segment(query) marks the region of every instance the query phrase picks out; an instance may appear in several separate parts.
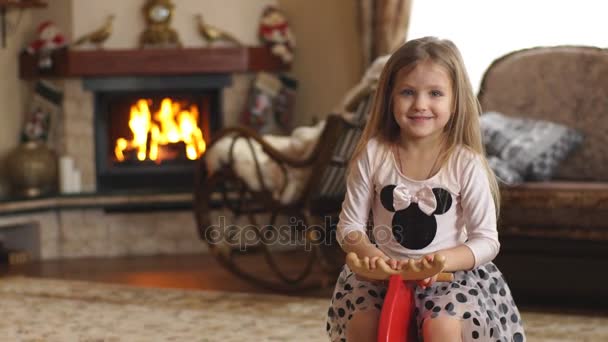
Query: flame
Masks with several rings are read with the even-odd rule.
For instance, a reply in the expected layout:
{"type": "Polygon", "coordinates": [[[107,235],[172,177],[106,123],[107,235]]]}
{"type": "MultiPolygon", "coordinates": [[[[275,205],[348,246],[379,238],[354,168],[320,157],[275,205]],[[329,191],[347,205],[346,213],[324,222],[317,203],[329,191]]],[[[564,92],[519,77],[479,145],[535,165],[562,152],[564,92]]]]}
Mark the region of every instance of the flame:
{"type": "Polygon", "coordinates": [[[187,109],[183,109],[181,103],[173,101],[169,98],[163,98],[158,111],[152,115],[150,111],[151,100],[139,99],[130,109],[129,127],[133,136],[131,140],[121,137],[116,140],[115,149],[115,156],[118,161],[125,161],[125,151],[135,150],[138,160],[143,161],[147,158],[160,163],[162,159],[161,152],[163,146],[180,142],[184,142],[186,157],[191,160],[195,160],[206,151],[206,143],[202,132],[198,125],[199,112],[196,105],[192,105],[187,109]]]}

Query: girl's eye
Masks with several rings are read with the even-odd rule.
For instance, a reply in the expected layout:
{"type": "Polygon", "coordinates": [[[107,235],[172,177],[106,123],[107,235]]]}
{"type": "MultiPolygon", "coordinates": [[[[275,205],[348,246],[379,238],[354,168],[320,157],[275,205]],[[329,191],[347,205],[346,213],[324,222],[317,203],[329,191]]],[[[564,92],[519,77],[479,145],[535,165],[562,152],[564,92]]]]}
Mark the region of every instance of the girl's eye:
{"type": "Polygon", "coordinates": [[[414,93],[414,91],[410,89],[405,89],[401,91],[401,94],[404,95],[413,95],[414,93]]]}
{"type": "Polygon", "coordinates": [[[434,91],[431,91],[431,95],[434,97],[438,97],[443,95],[442,92],[436,90],[432,90],[434,91]]]}

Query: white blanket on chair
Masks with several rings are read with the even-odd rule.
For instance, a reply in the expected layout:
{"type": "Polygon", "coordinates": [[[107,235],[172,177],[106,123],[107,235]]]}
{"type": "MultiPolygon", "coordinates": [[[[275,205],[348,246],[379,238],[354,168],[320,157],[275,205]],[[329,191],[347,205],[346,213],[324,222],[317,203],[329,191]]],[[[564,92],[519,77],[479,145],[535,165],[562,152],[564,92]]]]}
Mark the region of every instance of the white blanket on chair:
{"type": "MultiPolygon", "coordinates": [[[[309,169],[287,167],[286,175],[277,164],[263,151],[262,146],[257,142],[251,139],[251,145],[259,163],[264,183],[267,189],[272,191],[274,198],[285,204],[293,201],[302,190],[310,174],[309,169]],[[285,185],[285,190],[281,191],[285,185]]],[[[305,126],[296,128],[290,136],[263,135],[263,139],[277,150],[290,157],[297,156],[303,159],[309,157],[325,125],[325,121],[321,120],[317,125],[310,127],[305,126]]],[[[235,144],[234,149],[234,170],[237,175],[244,180],[249,187],[254,190],[260,190],[261,186],[258,177],[252,150],[245,138],[239,138],[235,144]]],[[[205,158],[209,172],[213,173],[229,161],[229,152],[234,136],[226,136],[216,142],[206,153],[205,158]]]]}
{"type": "MultiPolygon", "coordinates": [[[[267,155],[263,151],[261,145],[252,140],[253,150],[259,162],[264,182],[268,190],[272,191],[275,198],[284,204],[292,202],[301,192],[310,174],[310,169],[287,168],[287,176],[282,172],[280,167],[267,155]],[[286,186],[285,190],[281,193],[282,186],[286,186]]],[[[263,139],[276,149],[289,156],[298,156],[304,159],[308,157],[314,148],[325,123],[324,119],[312,127],[297,127],[290,136],[263,135],[263,139]]],[[[335,110],[336,113],[342,113],[347,119],[354,113],[349,113],[355,107],[362,94],[368,94],[370,89],[375,89],[382,70],[389,56],[381,56],[370,66],[358,84],[349,90],[335,110]]],[[[251,189],[260,191],[261,187],[259,182],[252,153],[248,143],[243,139],[239,139],[235,145],[235,173],[244,180],[251,189]]],[[[217,141],[210,150],[206,152],[206,160],[208,169],[211,173],[219,169],[222,164],[228,162],[230,148],[232,141],[232,136],[217,141]]]]}

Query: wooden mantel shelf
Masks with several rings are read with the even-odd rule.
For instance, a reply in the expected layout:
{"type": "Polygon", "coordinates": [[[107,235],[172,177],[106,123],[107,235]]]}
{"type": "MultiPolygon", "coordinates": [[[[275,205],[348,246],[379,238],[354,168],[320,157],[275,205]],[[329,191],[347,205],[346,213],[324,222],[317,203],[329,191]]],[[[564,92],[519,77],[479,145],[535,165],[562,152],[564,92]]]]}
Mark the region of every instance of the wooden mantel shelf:
{"type": "Polygon", "coordinates": [[[265,47],[219,47],[215,48],[186,48],[164,49],[138,49],[84,50],[61,49],[52,53],[53,66],[47,70],[39,70],[38,65],[39,57],[23,52],[20,56],[20,78],[25,79],[31,79],[43,77],[56,78],[87,77],[133,76],[190,75],[212,73],[228,73],[270,71],[285,71],[289,69],[288,65],[284,64],[265,47]]]}

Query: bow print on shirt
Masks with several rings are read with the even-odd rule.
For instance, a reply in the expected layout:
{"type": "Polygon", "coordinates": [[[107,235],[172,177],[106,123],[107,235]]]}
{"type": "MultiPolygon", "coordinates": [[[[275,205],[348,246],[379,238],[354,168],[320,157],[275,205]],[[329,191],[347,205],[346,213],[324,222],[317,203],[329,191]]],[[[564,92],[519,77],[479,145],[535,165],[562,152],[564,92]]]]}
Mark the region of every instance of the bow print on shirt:
{"type": "Polygon", "coordinates": [[[440,188],[432,188],[426,185],[414,192],[404,184],[397,185],[388,185],[383,187],[380,194],[380,199],[383,206],[387,210],[395,213],[392,220],[392,229],[393,237],[403,246],[409,249],[421,249],[427,246],[432,242],[436,235],[437,229],[437,222],[435,216],[443,214],[451,208],[452,200],[452,196],[447,190],[440,188]]]}
{"type": "Polygon", "coordinates": [[[437,206],[437,201],[431,187],[427,186],[423,187],[415,193],[411,192],[405,185],[399,183],[393,190],[393,205],[395,211],[403,210],[409,207],[412,202],[417,204],[421,211],[428,215],[432,215],[437,206]]]}

